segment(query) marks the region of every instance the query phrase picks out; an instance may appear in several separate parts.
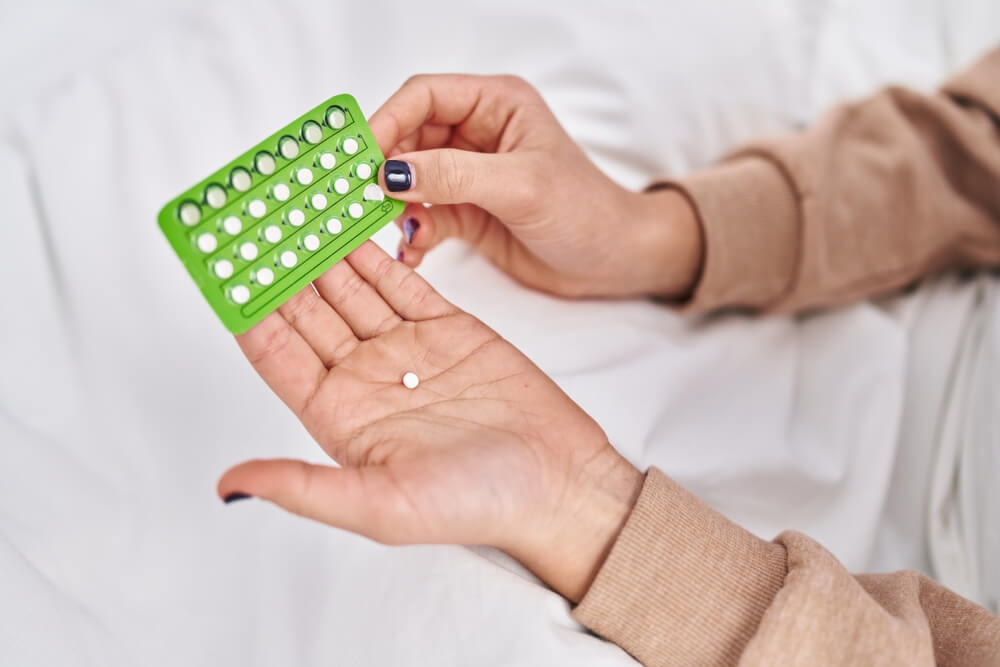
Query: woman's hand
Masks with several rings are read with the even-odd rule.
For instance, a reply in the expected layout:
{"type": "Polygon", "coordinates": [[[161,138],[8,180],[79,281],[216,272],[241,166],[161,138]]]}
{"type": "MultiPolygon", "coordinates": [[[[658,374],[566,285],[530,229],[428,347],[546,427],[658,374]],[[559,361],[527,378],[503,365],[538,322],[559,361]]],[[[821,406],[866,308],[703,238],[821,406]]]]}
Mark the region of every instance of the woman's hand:
{"type": "Polygon", "coordinates": [[[449,303],[409,268],[367,242],[309,286],[237,340],[267,385],[291,408],[328,455],[344,467],[338,468],[290,460],[255,460],[233,467],[219,481],[218,490],[223,499],[241,493],[267,499],[290,511],[390,544],[427,543],[486,544],[508,551],[565,596],[576,601],[585,592],[627,516],[641,484],[641,474],[613,449],[600,427],[527,358],[483,323],[449,303]],[[409,390],[400,381],[407,371],[419,376],[419,386],[409,390]]]}
{"type": "Polygon", "coordinates": [[[426,251],[450,236],[464,239],[502,269],[526,285],[561,296],[615,296],[638,295],[681,296],[691,291],[701,266],[702,236],[694,212],[683,195],[671,190],[639,194],[624,189],[603,174],[564,131],[539,94],[522,79],[506,76],[427,75],[411,78],[372,117],[369,123],[384,153],[391,158],[379,173],[381,184],[395,197],[411,203],[401,217],[404,236],[399,258],[413,268],[419,264],[426,251]]]}

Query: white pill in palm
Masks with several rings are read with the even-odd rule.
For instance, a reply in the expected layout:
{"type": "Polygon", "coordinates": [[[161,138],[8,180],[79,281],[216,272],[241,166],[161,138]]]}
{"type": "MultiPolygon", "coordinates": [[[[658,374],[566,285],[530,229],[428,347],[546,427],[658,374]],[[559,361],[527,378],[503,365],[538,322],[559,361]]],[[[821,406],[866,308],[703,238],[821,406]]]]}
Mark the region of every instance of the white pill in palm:
{"type": "Polygon", "coordinates": [[[347,137],[349,138],[344,139],[341,146],[342,149],[346,154],[351,155],[355,154],[359,148],[359,144],[357,140],[351,137],[347,137]]]}
{"type": "Polygon", "coordinates": [[[321,210],[326,208],[328,203],[327,197],[321,193],[314,193],[310,199],[310,203],[313,209],[317,210],[321,210]]]}
{"type": "Polygon", "coordinates": [[[275,225],[270,225],[264,229],[263,233],[265,240],[272,244],[280,241],[282,237],[281,229],[275,225]]]}
{"type": "Polygon", "coordinates": [[[305,213],[300,209],[295,208],[288,211],[286,218],[289,224],[296,227],[301,226],[305,221],[305,213]]]}
{"type": "Polygon", "coordinates": [[[274,277],[274,271],[267,267],[262,267],[255,272],[254,277],[257,283],[263,286],[267,286],[273,283],[274,277]]]}
{"type": "Polygon", "coordinates": [[[230,278],[233,274],[234,268],[232,262],[226,259],[220,259],[214,263],[213,270],[217,277],[224,280],[230,278]]]}
{"type": "Polygon", "coordinates": [[[349,191],[350,187],[349,181],[345,178],[337,178],[333,184],[333,188],[336,193],[341,195],[345,194],[349,191]]]}
{"type": "Polygon", "coordinates": [[[282,252],[279,258],[281,265],[286,268],[290,268],[294,267],[297,263],[297,256],[295,252],[290,250],[285,250],[287,251],[282,252]]]}
{"type": "Polygon", "coordinates": [[[240,246],[239,253],[244,260],[249,261],[256,259],[258,252],[257,246],[251,242],[245,242],[240,246]]]}
{"type": "Polygon", "coordinates": [[[419,384],[419,378],[415,373],[411,372],[406,372],[402,378],[402,382],[405,387],[409,389],[415,389],[419,384]]]}
{"type": "Polygon", "coordinates": [[[320,247],[321,242],[318,236],[314,234],[308,234],[303,238],[302,245],[305,250],[312,252],[316,250],[320,247]]]}
{"type": "Polygon", "coordinates": [[[246,303],[250,297],[250,291],[248,287],[244,285],[234,285],[230,291],[230,296],[234,302],[241,305],[246,303]]]}
{"type": "Polygon", "coordinates": [[[290,188],[284,183],[277,183],[272,189],[272,196],[278,201],[284,202],[290,197],[290,188]]]}
{"type": "Polygon", "coordinates": [[[212,233],[203,233],[198,237],[197,242],[198,248],[204,253],[212,253],[217,247],[217,239],[212,233]]]}
{"type": "Polygon", "coordinates": [[[235,236],[242,231],[242,222],[237,216],[228,216],[223,221],[223,229],[227,234],[235,236]]]}
{"type": "Polygon", "coordinates": [[[357,202],[352,202],[348,207],[348,212],[350,216],[356,219],[361,218],[364,212],[363,206],[357,202]]]}
{"type": "Polygon", "coordinates": [[[266,214],[267,210],[265,202],[259,199],[254,199],[249,202],[247,210],[252,217],[260,219],[266,214]]]}

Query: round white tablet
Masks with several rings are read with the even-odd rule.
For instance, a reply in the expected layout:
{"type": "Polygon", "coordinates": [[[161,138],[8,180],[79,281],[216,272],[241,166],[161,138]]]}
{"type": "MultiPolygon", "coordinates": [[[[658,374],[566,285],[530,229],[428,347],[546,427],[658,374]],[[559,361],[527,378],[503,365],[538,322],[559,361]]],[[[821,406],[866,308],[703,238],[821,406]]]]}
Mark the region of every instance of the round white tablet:
{"type": "Polygon", "coordinates": [[[363,216],[364,212],[363,206],[357,202],[352,202],[348,207],[348,212],[350,216],[356,219],[359,219],[363,216]]]}
{"type": "Polygon", "coordinates": [[[282,237],[281,229],[276,225],[270,225],[264,229],[263,234],[265,240],[272,244],[280,241],[282,237]]]}
{"type": "Polygon", "coordinates": [[[229,279],[233,274],[233,264],[227,259],[221,259],[214,262],[213,267],[214,272],[219,279],[229,279]]]}
{"type": "Polygon", "coordinates": [[[197,239],[198,248],[204,253],[212,253],[217,247],[217,239],[212,233],[202,233],[197,239]]]}
{"type": "Polygon", "coordinates": [[[258,248],[253,242],[246,242],[240,245],[239,252],[240,256],[247,261],[253,261],[258,255],[258,248]]]}
{"type": "Polygon", "coordinates": [[[363,180],[370,178],[372,174],[372,167],[370,163],[364,162],[359,164],[355,168],[355,173],[357,177],[363,180]]]}
{"type": "Polygon", "coordinates": [[[258,219],[264,217],[267,211],[267,208],[265,202],[259,199],[254,199],[249,202],[247,210],[251,216],[258,219]]]}
{"type": "Polygon", "coordinates": [[[327,232],[334,235],[340,233],[342,230],[342,224],[339,218],[333,217],[326,221],[325,228],[327,232]]]}
{"type": "Polygon", "coordinates": [[[316,144],[320,142],[322,138],[322,130],[319,124],[310,120],[303,123],[302,130],[302,138],[307,142],[311,144],[316,144]]]}
{"type": "Polygon", "coordinates": [[[182,222],[188,226],[195,226],[201,219],[201,209],[197,204],[191,201],[184,201],[179,208],[179,216],[182,222]]]}
{"type": "Polygon", "coordinates": [[[286,215],[286,219],[289,224],[296,227],[301,226],[305,221],[305,214],[301,209],[293,208],[286,215]]]}
{"type": "Polygon", "coordinates": [[[364,188],[363,197],[366,201],[383,201],[385,196],[383,191],[379,185],[374,183],[371,183],[364,188]]]}
{"type": "Polygon", "coordinates": [[[312,252],[316,250],[320,247],[321,243],[320,239],[317,235],[313,234],[308,234],[303,238],[302,243],[302,247],[306,250],[312,252]]]}
{"type": "Polygon", "coordinates": [[[350,187],[349,181],[345,178],[336,178],[333,184],[333,188],[336,193],[341,195],[345,194],[349,191],[350,187]]]}
{"type": "Polygon", "coordinates": [[[359,147],[358,141],[351,137],[349,137],[344,139],[341,145],[342,150],[349,155],[353,155],[358,151],[359,147]]]}
{"type": "Polygon", "coordinates": [[[336,164],[336,158],[334,154],[330,152],[324,152],[318,155],[318,163],[323,169],[328,170],[332,169],[336,164]]]}
{"type": "Polygon", "coordinates": [[[232,287],[230,291],[230,296],[234,302],[241,305],[246,303],[250,297],[250,291],[248,287],[241,284],[239,284],[232,287]]]}
{"type": "Polygon", "coordinates": [[[281,265],[286,268],[290,268],[294,267],[297,263],[297,256],[295,252],[290,250],[286,250],[280,254],[279,260],[281,265]]]}
{"type": "Polygon", "coordinates": [[[235,236],[242,231],[242,223],[239,217],[233,216],[228,216],[223,220],[222,225],[223,229],[227,234],[235,236]]]}
{"type": "Polygon", "coordinates": [[[329,107],[326,112],[326,121],[328,126],[334,129],[340,129],[346,124],[346,117],[342,109],[338,107],[329,107]]]}
{"type": "Polygon", "coordinates": [[[322,193],[316,193],[311,196],[310,200],[310,204],[313,209],[317,210],[321,210],[326,208],[328,204],[327,197],[322,193]]]}
{"type": "MultiPolygon", "coordinates": [[[[245,169],[241,167],[235,167],[230,173],[230,182],[233,188],[240,192],[245,192],[250,189],[252,182],[251,174],[245,169]]],[[[272,172],[273,170],[273,159],[271,159],[272,163],[272,172]]]]}
{"type": "Polygon", "coordinates": [[[274,198],[278,201],[284,202],[290,197],[290,188],[284,183],[278,183],[273,186],[271,193],[274,198]]]}
{"type": "Polygon", "coordinates": [[[218,209],[225,205],[227,198],[226,190],[221,185],[215,184],[211,184],[206,188],[205,195],[205,200],[207,204],[213,208],[218,209]]]}
{"type": "Polygon", "coordinates": [[[263,175],[271,175],[275,170],[276,166],[274,158],[268,151],[262,151],[256,154],[254,165],[256,170],[263,175]]]}
{"type": "Polygon", "coordinates": [[[263,267],[256,270],[254,278],[257,283],[263,286],[267,286],[273,283],[274,278],[274,274],[273,270],[267,267],[263,267]]]}
{"type": "Polygon", "coordinates": [[[405,387],[409,389],[415,389],[419,384],[419,378],[415,373],[411,372],[406,372],[402,378],[402,382],[405,387]]]}
{"type": "Polygon", "coordinates": [[[296,171],[295,176],[297,182],[302,185],[307,185],[311,183],[313,179],[313,174],[311,170],[307,168],[301,168],[296,171]]]}
{"type": "Polygon", "coordinates": [[[299,152],[298,142],[293,137],[286,135],[279,140],[278,147],[278,151],[283,158],[292,159],[298,156],[299,152]]]}

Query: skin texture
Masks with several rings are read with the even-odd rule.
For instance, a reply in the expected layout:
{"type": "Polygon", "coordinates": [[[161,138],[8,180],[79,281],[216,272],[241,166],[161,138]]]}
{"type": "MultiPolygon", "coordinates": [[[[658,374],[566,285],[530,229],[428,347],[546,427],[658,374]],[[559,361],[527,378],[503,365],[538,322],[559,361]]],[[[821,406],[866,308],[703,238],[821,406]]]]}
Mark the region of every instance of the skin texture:
{"type": "MultiPolygon", "coordinates": [[[[673,297],[686,295],[695,281],[701,264],[702,242],[699,224],[686,198],[672,190],[640,194],[622,188],[602,173],[563,129],[536,90],[519,78],[507,76],[431,75],[411,78],[371,117],[370,126],[386,156],[410,163],[415,180],[412,189],[392,195],[410,203],[399,222],[412,218],[420,224],[410,240],[401,244],[402,261],[415,268],[426,252],[448,237],[461,238],[500,268],[529,287],[565,297],[655,295],[673,297]]],[[[384,169],[378,177],[385,188],[384,169]]]]}
{"type": "Polygon", "coordinates": [[[271,501],[289,511],[390,544],[432,543],[487,544],[511,553],[571,600],[583,595],[626,518],[641,485],[641,474],[613,449],[600,427],[519,351],[478,320],[449,303],[412,270],[367,242],[287,303],[237,340],[252,365],[342,469],[291,460],[255,460],[231,468],[218,483],[220,498],[239,492],[271,501]],[[401,384],[406,371],[417,373],[420,385],[411,391],[401,384]]]}

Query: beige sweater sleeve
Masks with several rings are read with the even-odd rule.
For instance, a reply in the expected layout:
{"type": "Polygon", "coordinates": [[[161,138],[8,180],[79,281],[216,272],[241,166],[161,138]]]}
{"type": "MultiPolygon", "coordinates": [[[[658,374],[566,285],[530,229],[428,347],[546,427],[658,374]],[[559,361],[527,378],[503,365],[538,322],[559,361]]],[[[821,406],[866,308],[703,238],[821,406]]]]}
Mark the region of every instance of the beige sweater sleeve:
{"type": "Polygon", "coordinates": [[[622,647],[645,665],[935,665],[1000,665],[1000,619],[916,572],[852,577],[830,553],[804,535],[788,531],[769,543],[724,518],[653,467],[649,472],[633,512],[586,595],[574,611],[575,619],[622,647]]]}
{"type": "Polygon", "coordinates": [[[685,308],[700,311],[732,306],[771,311],[790,311],[835,304],[891,291],[931,272],[949,267],[1000,264],[1000,47],[931,96],[891,87],[865,100],[835,108],[802,133],[757,142],[739,150],[718,166],[664,184],[685,192],[698,213],[705,241],[702,273],[685,308]]]}

